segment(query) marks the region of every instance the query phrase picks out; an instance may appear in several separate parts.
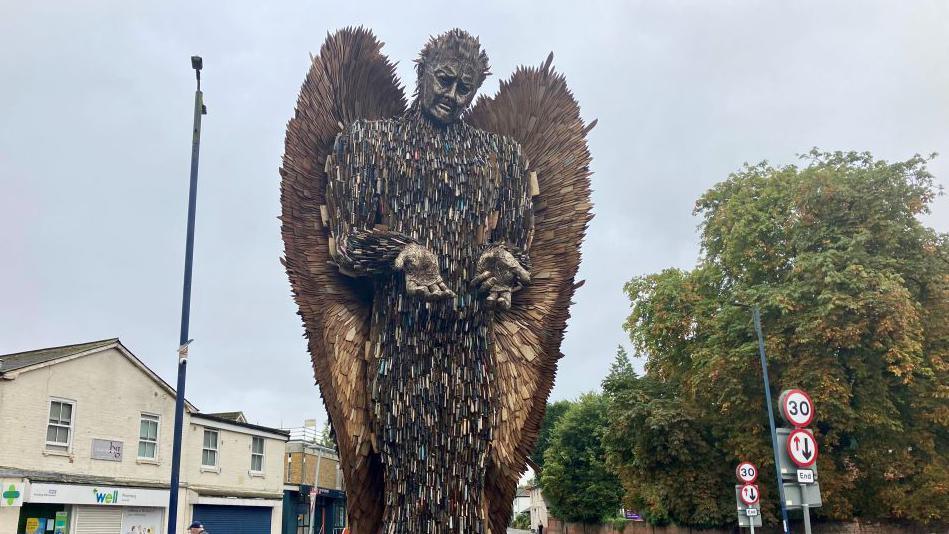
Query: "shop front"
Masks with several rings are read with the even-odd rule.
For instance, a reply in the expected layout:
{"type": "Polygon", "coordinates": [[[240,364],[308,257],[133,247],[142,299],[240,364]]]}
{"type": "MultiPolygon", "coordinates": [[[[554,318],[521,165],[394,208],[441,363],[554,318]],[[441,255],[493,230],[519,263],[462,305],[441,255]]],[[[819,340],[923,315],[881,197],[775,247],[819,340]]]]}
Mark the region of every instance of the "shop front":
{"type": "Polygon", "coordinates": [[[282,534],[341,534],[346,526],[346,495],[343,491],[304,485],[298,486],[286,486],[283,505],[284,512],[282,534]]]}
{"type": "Polygon", "coordinates": [[[165,512],[168,501],[168,490],[114,486],[102,486],[47,483],[31,483],[29,495],[21,510],[17,534],[55,533],[68,534],[159,534],[164,531],[165,512]]]}
{"type": "Polygon", "coordinates": [[[193,520],[199,521],[211,533],[243,534],[252,534],[271,533],[274,509],[282,504],[280,500],[247,498],[217,497],[200,496],[197,503],[193,505],[192,516],[193,520]]]}
{"type": "Polygon", "coordinates": [[[314,488],[311,492],[311,497],[313,504],[312,522],[317,531],[326,534],[341,534],[346,526],[346,509],[345,492],[326,488],[314,488]]]}

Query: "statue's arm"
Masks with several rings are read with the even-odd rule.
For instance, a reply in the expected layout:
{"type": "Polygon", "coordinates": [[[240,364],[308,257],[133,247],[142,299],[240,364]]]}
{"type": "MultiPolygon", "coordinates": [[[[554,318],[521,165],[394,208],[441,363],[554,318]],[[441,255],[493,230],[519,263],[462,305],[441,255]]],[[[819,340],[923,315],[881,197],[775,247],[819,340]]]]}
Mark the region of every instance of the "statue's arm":
{"type": "Polygon", "coordinates": [[[501,170],[501,184],[497,193],[497,201],[492,216],[490,237],[478,261],[476,277],[471,281],[485,294],[487,306],[509,310],[512,300],[512,295],[530,282],[530,263],[529,248],[533,230],[533,211],[529,176],[525,162],[518,151],[513,151],[510,158],[504,158],[501,170]]]}
{"type": "Polygon", "coordinates": [[[525,160],[517,150],[507,160],[506,166],[502,167],[502,185],[498,193],[496,208],[498,219],[488,246],[503,247],[516,257],[525,269],[530,270],[529,246],[533,231],[533,209],[529,173],[525,160]]]}
{"type": "Polygon", "coordinates": [[[352,139],[360,139],[358,122],[348,131],[337,136],[334,147],[326,162],[327,182],[326,196],[329,220],[335,241],[333,256],[343,273],[354,276],[370,276],[400,271],[405,274],[405,289],[408,294],[431,300],[453,297],[454,293],[448,290],[439,273],[437,256],[409,236],[389,229],[381,223],[381,183],[376,179],[377,170],[370,157],[360,152],[360,147],[352,139]]]}
{"type": "Polygon", "coordinates": [[[375,170],[374,166],[364,161],[352,141],[352,130],[337,136],[333,151],[329,156],[326,164],[327,180],[327,203],[329,219],[335,242],[334,258],[344,272],[358,276],[365,276],[383,273],[394,269],[395,260],[405,247],[416,242],[412,238],[398,232],[391,231],[379,224],[379,193],[376,189],[375,170]]]}

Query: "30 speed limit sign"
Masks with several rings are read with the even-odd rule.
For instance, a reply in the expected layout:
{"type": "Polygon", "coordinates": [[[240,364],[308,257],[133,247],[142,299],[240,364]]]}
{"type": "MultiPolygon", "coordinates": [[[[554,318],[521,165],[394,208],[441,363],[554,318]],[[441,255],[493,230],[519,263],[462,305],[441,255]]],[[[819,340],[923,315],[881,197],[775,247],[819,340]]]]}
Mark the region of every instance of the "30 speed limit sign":
{"type": "Polygon", "coordinates": [[[753,506],[759,502],[760,496],[758,486],[753,484],[749,484],[741,487],[739,494],[741,501],[748,506],[753,506]]]}
{"type": "Polygon", "coordinates": [[[808,426],[813,421],[814,415],[814,409],[813,404],[808,394],[802,390],[798,389],[790,389],[782,392],[779,399],[782,415],[785,420],[796,428],[800,428],[808,426]]]}
{"type": "Polygon", "coordinates": [[[755,465],[749,462],[741,462],[736,469],[736,475],[739,480],[740,481],[746,484],[750,484],[755,482],[758,475],[758,471],[755,465]]]}

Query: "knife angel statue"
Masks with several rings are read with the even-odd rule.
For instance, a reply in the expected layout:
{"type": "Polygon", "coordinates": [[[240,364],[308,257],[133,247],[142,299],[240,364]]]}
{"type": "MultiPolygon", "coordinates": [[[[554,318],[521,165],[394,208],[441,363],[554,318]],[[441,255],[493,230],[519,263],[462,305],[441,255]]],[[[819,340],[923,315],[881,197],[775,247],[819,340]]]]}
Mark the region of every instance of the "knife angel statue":
{"type": "Polygon", "coordinates": [[[496,94],[469,106],[488,73],[488,58],[475,37],[456,29],[430,39],[416,61],[417,81],[414,101],[408,105],[393,65],[381,52],[382,45],[367,29],[344,29],[329,36],[312,63],[287,130],[281,189],[284,262],[305,329],[314,370],[336,438],[346,485],[350,531],[356,534],[505,533],[517,484],[536,440],[554,377],[580,257],[580,244],[591,216],[587,127],[563,77],[551,69],[552,56],[540,68],[519,68],[496,94]]]}

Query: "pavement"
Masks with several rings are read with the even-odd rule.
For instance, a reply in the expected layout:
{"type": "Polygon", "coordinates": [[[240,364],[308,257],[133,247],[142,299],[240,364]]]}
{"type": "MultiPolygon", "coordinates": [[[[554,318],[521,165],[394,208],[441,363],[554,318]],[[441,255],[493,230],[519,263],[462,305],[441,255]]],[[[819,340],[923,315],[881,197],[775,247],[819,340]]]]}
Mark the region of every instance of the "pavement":
{"type": "Polygon", "coordinates": [[[507,528],[507,534],[531,534],[531,530],[523,530],[507,528]]]}

